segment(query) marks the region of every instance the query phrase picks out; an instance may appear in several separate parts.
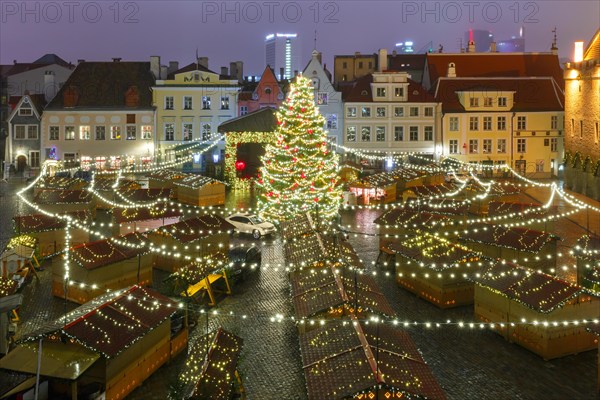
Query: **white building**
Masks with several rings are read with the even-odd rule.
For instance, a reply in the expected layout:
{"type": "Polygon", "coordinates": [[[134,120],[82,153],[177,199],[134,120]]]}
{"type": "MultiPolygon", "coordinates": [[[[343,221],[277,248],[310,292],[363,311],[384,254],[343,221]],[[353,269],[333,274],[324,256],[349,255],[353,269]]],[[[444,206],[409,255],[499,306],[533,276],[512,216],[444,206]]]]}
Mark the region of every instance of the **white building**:
{"type": "Polygon", "coordinates": [[[270,66],[275,72],[276,76],[279,80],[286,79],[290,79],[295,75],[294,72],[300,70],[300,59],[301,49],[297,34],[293,33],[274,33],[266,36],[265,43],[266,64],[270,66]],[[280,76],[281,69],[283,69],[283,77],[280,76]]]}

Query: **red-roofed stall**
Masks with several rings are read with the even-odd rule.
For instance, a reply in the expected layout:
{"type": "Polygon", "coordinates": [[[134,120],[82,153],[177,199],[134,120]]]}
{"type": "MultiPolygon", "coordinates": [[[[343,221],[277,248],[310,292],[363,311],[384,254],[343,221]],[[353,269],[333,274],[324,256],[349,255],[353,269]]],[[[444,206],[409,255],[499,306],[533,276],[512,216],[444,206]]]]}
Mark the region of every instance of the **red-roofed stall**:
{"type": "Polygon", "coordinates": [[[166,225],[174,224],[180,221],[182,214],[178,207],[176,208],[166,203],[160,203],[153,207],[127,208],[112,208],[113,235],[123,235],[134,232],[144,232],[156,229],[166,225]]]}
{"type": "Polygon", "coordinates": [[[90,192],[86,190],[48,190],[44,189],[39,191],[32,201],[45,211],[56,214],[79,211],[86,211],[90,213],[93,219],[95,219],[96,211],[94,195],[90,192]]]}

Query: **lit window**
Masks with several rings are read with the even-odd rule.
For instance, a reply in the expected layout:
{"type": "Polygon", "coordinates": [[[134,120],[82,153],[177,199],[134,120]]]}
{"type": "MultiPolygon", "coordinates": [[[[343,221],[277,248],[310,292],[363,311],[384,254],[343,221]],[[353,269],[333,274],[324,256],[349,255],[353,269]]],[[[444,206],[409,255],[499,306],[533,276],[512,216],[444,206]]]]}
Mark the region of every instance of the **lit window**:
{"type": "Polygon", "coordinates": [[[457,117],[450,117],[449,122],[449,131],[458,131],[459,129],[459,118],[457,117]]]}
{"type": "Polygon", "coordinates": [[[385,138],[385,127],[383,126],[377,126],[376,129],[376,142],[377,140],[379,142],[387,140],[385,138]]]}
{"type": "Polygon", "coordinates": [[[142,126],[141,127],[141,139],[146,140],[152,139],[152,126],[150,125],[144,125],[142,126]]]}
{"type": "Polygon", "coordinates": [[[346,141],[349,142],[356,142],[356,127],[352,126],[348,126],[346,132],[346,141]]]}
{"type": "Polygon", "coordinates": [[[208,96],[203,96],[202,99],[202,109],[209,110],[211,106],[211,98],[208,96]]]}
{"type": "Polygon", "coordinates": [[[111,126],[111,140],[120,140],[121,138],[121,127],[119,126],[111,126]]]}
{"type": "Polygon", "coordinates": [[[66,126],[65,129],[65,140],[75,140],[75,127],[73,126],[66,126]]]}
{"type": "Polygon", "coordinates": [[[361,141],[370,141],[371,139],[371,128],[367,126],[363,126],[361,129],[361,141]]]}
{"type": "Polygon", "coordinates": [[[80,126],[80,132],[79,137],[80,135],[80,140],[89,140],[91,139],[90,126],[80,126]]]}
{"type": "Polygon", "coordinates": [[[229,108],[229,96],[221,96],[221,109],[224,110],[228,110],[229,108]]]}
{"type": "Polygon", "coordinates": [[[376,90],[376,96],[379,97],[385,97],[386,95],[386,89],[382,87],[378,87],[376,90]]]}
{"type": "Polygon", "coordinates": [[[356,107],[347,107],[346,114],[347,117],[356,117],[357,115],[357,111],[356,107]]]}

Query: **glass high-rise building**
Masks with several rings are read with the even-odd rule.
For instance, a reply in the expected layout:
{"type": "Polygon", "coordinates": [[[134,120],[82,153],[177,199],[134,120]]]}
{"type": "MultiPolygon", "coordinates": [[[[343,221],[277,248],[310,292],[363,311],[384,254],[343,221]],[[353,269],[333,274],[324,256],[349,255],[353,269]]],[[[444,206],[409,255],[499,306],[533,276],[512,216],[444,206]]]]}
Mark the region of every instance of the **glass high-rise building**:
{"type": "Polygon", "coordinates": [[[283,67],[283,79],[289,79],[294,76],[294,71],[300,70],[300,47],[296,33],[274,33],[266,36],[265,46],[266,62],[273,70],[277,78],[281,80],[281,70],[283,67]]]}

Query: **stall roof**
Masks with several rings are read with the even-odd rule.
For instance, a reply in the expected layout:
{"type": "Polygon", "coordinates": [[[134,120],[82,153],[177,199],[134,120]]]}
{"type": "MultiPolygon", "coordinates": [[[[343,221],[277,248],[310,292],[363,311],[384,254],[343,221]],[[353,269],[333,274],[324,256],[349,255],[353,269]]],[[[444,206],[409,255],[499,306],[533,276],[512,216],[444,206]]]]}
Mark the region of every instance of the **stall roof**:
{"type": "Polygon", "coordinates": [[[188,243],[216,234],[231,231],[235,227],[224,219],[214,214],[205,214],[199,216],[159,228],[158,232],[169,235],[170,236],[182,243],[188,243]]]}
{"type": "Polygon", "coordinates": [[[384,172],[366,177],[351,183],[350,187],[381,188],[401,182],[406,182],[417,179],[421,177],[429,175],[429,173],[422,170],[405,168],[401,168],[391,172],[384,172]]]}
{"type": "Polygon", "coordinates": [[[498,216],[510,214],[515,214],[516,217],[528,218],[532,216],[539,216],[546,215],[550,208],[543,207],[542,204],[513,202],[497,201],[492,201],[488,203],[488,216],[498,216]]]}
{"type": "Polygon", "coordinates": [[[146,176],[150,178],[157,180],[168,181],[172,181],[176,180],[181,179],[186,176],[186,174],[179,171],[176,171],[165,169],[161,170],[158,170],[146,176]]]}
{"type": "MultiPolygon", "coordinates": [[[[15,229],[18,229],[22,233],[33,233],[56,230],[63,229],[67,226],[65,220],[44,214],[31,214],[29,215],[25,215],[17,216],[13,218],[15,229]]],[[[69,216],[80,224],[87,225],[91,222],[91,216],[89,212],[84,210],[80,210],[71,212],[58,214],[61,215],[69,216]]]]}
{"type": "Polygon", "coordinates": [[[470,206],[470,202],[466,201],[449,199],[428,199],[427,202],[409,199],[406,203],[405,208],[423,212],[435,213],[436,214],[458,215],[462,216],[468,213],[470,206]]]}
{"type": "Polygon", "coordinates": [[[141,186],[135,181],[127,179],[119,179],[118,183],[115,176],[111,175],[112,176],[96,176],[94,180],[94,189],[98,190],[107,191],[115,189],[113,186],[117,183],[117,187],[120,191],[128,188],[137,188],[141,186]]]}
{"type": "Polygon", "coordinates": [[[444,239],[425,233],[416,237],[405,240],[401,243],[389,243],[385,247],[393,252],[411,260],[424,263],[426,266],[435,270],[441,270],[452,267],[459,263],[474,261],[479,260],[479,254],[466,247],[452,243],[444,239]]]}
{"type": "Polygon", "coordinates": [[[93,198],[93,194],[86,190],[41,190],[34,198],[34,202],[38,204],[89,204],[93,198]]]}
{"type": "Polygon", "coordinates": [[[0,370],[0,399],[8,398],[18,393],[28,389],[34,386],[36,380],[33,374],[22,373],[14,371],[4,370],[0,370]]]}
{"type": "Polygon", "coordinates": [[[0,298],[12,295],[16,292],[19,286],[17,282],[18,281],[16,281],[9,277],[5,278],[0,276],[0,298]]]}
{"type": "Polygon", "coordinates": [[[45,176],[37,182],[36,187],[43,189],[69,189],[77,185],[85,185],[88,183],[84,180],[79,178],[66,177],[62,176],[45,176]]]}
{"type": "Polygon", "coordinates": [[[216,184],[223,185],[223,183],[215,181],[214,179],[200,175],[194,174],[189,174],[182,179],[175,182],[175,186],[183,186],[188,187],[194,189],[198,189],[206,185],[211,184],[216,184]]]}
{"type": "Polygon", "coordinates": [[[410,187],[408,190],[412,191],[418,198],[425,197],[438,196],[453,192],[457,190],[455,186],[451,184],[447,184],[443,184],[431,185],[422,185],[410,187]]]}
{"type": "Polygon", "coordinates": [[[218,133],[239,132],[274,132],[277,128],[277,115],[276,117],[277,110],[269,107],[265,107],[247,114],[234,118],[228,120],[220,124],[218,128],[218,133]]]}
{"type": "Polygon", "coordinates": [[[158,201],[162,199],[167,200],[171,196],[172,190],[169,188],[156,188],[148,189],[132,188],[128,188],[118,192],[120,194],[115,196],[115,201],[119,201],[121,197],[135,203],[141,203],[158,201]]]}
{"type": "Polygon", "coordinates": [[[499,225],[484,224],[470,226],[468,230],[461,233],[459,238],[463,241],[487,244],[524,251],[532,253],[538,253],[548,242],[560,240],[560,238],[550,233],[518,227],[507,227],[499,225]]]}
{"type": "Polygon", "coordinates": [[[126,235],[102,240],[94,242],[85,243],[71,248],[69,254],[71,259],[80,266],[88,270],[92,270],[104,266],[112,264],[149,252],[148,242],[146,238],[137,232],[133,232],[126,235]]]}
{"type": "Polygon", "coordinates": [[[411,398],[446,399],[445,395],[408,334],[402,330],[383,324],[376,325],[347,321],[337,320],[328,322],[324,327],[308,331],[300,336],[300,344],[309,399],[339,399],[352,398],[357,394],[376,390],[379,385],[393,393],[398,392],[411,398]]]}
{"type": "Polygon", "coordinates": [[[472,181],[467,185],[467,189],[481,193],[487,193],[488,196],[501,196],[512,195],[521,193],[523,189],[522,187],[509,182],[494,182],[489,185],[482,185],[476,181],[472,181]]]}
{"type": "Polygon", "coordinates": [[[415,209],[408,209],[404,207],[396,207],[396,208],[389,210],[373,221],[376,224],[390,226],[402,226],[406,228],[422,229],[426,229],[429,227],[442,224],[450,224],[453,220],[442,215],[419,211],[415,209]]]}
{"type": "Polygon", "coordinates": [[[576,257],[581,257],[590,259],[595,260],[600,260],[600,236],[584,235],[578,240],[572,250],[576,257]]]}
{"type": "Polygon", "coordinates": [[[100,296],[78,307],[63,317],[48,323],[23,339],[18,343],[36,342],[39,338],[52,336],[57,337],[65,336],[108,359],[115,358],[135,342],[147,334],[177,311],[177,303],[164,296],[152,289],[134,286],[127,289],[109,293],[100,296]],[[115,326],[127,326],[129,329],[119,329],[117,334],[107,336],[105,332],[115,332],[115,326]]]}
{"type": "Polygon", "coordinates": [[[165,218],[182,217],[182,212],[177,208],[169,208],[168,203],[160,203],[152,207],[130,208],[113,208],[112,211],[115,221],[118,224],[128,222],[152,220],[165,218]]]}
{"type": "Polygon", "coordinates": [[[284,239],[288,240],[295,237],[299,237],[305,235],[313,233],[315,230],[315,224],[312,217],[310,213],[306,213],[297,216],[290,220],[281,222],[281,229],[282,235],[284,239]]]}

